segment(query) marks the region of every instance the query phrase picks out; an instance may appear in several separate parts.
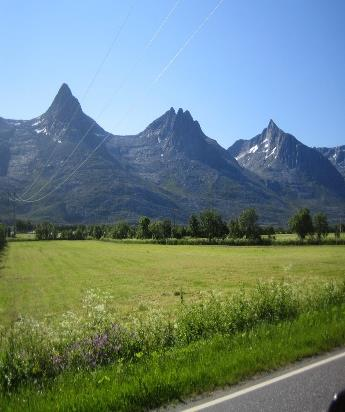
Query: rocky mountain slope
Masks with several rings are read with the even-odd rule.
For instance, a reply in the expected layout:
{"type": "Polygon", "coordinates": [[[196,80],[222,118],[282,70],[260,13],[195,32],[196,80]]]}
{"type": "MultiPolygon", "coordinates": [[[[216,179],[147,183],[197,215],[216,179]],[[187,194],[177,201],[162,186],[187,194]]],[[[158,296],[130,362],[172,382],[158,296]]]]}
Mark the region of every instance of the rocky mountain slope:
{"type": "Polygon", "coordinates": [[[264,223],[283,224],[297,205],[293,203],[298,191],[302,189],[306,192],[297,195],[315,205],[320,205],[320,196],[331,194],[338,202],[342,195],[342,191],[337,189],[339,174],[332,164],[318,152],[301,144],[289,145],[281,135],[281,131],[271,122],[264,135],[259,135],[250,142],[237,142],[228,152],[214,140],[207,137],[188,111],[170,109],[139,134],[131,136],[119,136],[108,133],[83,112],[78,100],[73,96],[68,86],[63,84],[48,110],[39,117],[29,120],[0,119],[0,217],[7,220],[9,213],[6,191],[15,191],[22,200],[17,202],[18,216],[37,220],[48,219],[56,222],[75,223],[111,222],[121,219],[135,220],[143,214],[155,218],[170,218],[185,223],[190,214],[208,208],[218,209],[225,217],[237,215],[243,208],[256,207],[264,223]],[[280,166],[282,176],[288,177],[291,170],[299,170],[299,164],[304,164],[310,184],[302,186],[293,181],[293,190],[286,188],[286,182],[291,186],[290,178],[278,179],[280,166]],[[82,163],[103,140],[106,141],[74,175],[75,168],[82,163]],[[326,177],[314,163],[315,152],[320,158],[326,177]],[[275,172],[267,175],[264,167],[259,167],[260,162],[275,172]],[[277,158],[286,159],[278,167],[277,158]],[[253,161],[252,154],[258,159],[253,161]]]}
{"type": "Polygon", "coordinates": [[[323,148],[317,148],[317,150],[325,156],[337,169],[342,175],[345,179],[345,145],[341,146],[339,146],[331,148],[321,147],[323,148]]]}
{"type": "Polygon", "coordinates": [[[266,184],[284,199],[292,204],[311,207],[312,209],[321,208],[331,214],[335,212],[336,206],[344,201],[345,195],[345,187],[344,180],[339,172],[328,159],[323,156],[318,150],[306,146],[290,134],[284,132],[271,120],[262,133],[249,140],[238,140],[227,150],[237,160],[240,165],[256,174],[266,181],[266,184]]]}
{"type": "Polygon", "coordinates": [[[172,108],[152,123],[142,132],[134,136],[112,136],[109,140],[107,146],[110,154],[118,161],[125,161],[135,173],[146,181],[152,182],[174,196],[181,208],[191,211],[199,211],[209,207],[218,209],[228,216],[239,213],[247,205],[254,205],[267,215],[273,203],[281,212],[285,207],[276,195],[265,188],[262,182],[255,176],[241,168],[232,156],[214,140],[207,137],[202,131],[198,122],[194,120],[189,112],[179,109],[177,112],[172,108]]]}

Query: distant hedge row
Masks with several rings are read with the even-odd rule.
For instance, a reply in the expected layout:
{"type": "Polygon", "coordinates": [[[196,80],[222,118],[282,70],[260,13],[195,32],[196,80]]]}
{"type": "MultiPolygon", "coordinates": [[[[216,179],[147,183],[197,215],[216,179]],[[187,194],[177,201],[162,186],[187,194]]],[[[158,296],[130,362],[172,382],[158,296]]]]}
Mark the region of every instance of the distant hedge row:
{"type": "Polygon", "coordinates": [[[151,244],[174,245],[211,245],[234,246],[268,246],[272,245],[279,246],[288,246],[311,245],[345,245],[345,239],[329,238],[324,239],[308,238],[303,240],[297,239],[287,239],[279,240],[272,238],[248,239],[224,238],[226,239],[218,238],[214,238],[210,240],[206,238],[190,238],[186,237],[181,239],[174,238],[160,239],[140,239],[134,238],[132,239],[128,238],[122,239],[102,238],[99,240],[106,242],[133,244],[151,244]]]}

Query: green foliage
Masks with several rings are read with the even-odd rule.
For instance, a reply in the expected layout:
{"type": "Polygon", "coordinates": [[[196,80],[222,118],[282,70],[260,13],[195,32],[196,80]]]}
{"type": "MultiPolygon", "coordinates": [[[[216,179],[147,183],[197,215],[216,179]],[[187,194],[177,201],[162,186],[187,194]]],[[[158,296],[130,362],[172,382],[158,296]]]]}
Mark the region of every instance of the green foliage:
{"type": "Polygon", "coordinates": [[[60,239],[63,240],[74,240],[74,231],[71,229],[63,229],[60,233],[60,239]]]}
{"type": "Polygon", "coordinates": [[[137,227],[137,232],[136,234],[137,238],[142,239],[147,239],[151,237],[152,235],[149,229],[150,221],[150,220],[148,217],[144,216],[140,218],[137,227]]]}
{"type": "Polygon", "coordinates": [[[163,232],[163,236],[165,239],[168,238],[172,237],[172,224],[170,220],[168,219],[166,219],[162,221],[163,232]]]}
{"type": "Polygon", "coordinates": [[[238,219],[231,219],[229,222],[228,226],[229,232],[229,237],[233,239],[239,239],[243,237],[244,235],[242,231],[241,230],[238,219]]]}
{"type": "Polygon", "coordinates": [[[87,230],[85,226],[78,226],[74,233],[74,240],[85,240],[87,237],[87,230]]]}
{"type": "Polygon", "coordinates": [[[104,232],[102,226],[98,225],[94,225],[91,229],[90,231],[90,235],[95,239],[100,239],[104,234],[104,232]]]}
{"type": "Polygon", "coordinates": [[[270,237],[274,236],[276,233],[276,231],[273,226],[268,226],[266,227],[262,227],[261,230],[261,234],[264,234],[269,236],[270,237]]]}
{"type": "Polygon", "coordinates": [[[187,230],[185,226],[179,225],[173,225],[172,230],[172,238],[177,239],[181,239],[187,236],[187,230]]]}
{"type": "Polygon", "coordinates": [[[198,217],[194,214],[190,216],[188,229],[190,236],[195,237],[200,237],[201,235],[200,223],[198,217]]]}
{"type": "Polygon", "coordinates": [[[29,232],[34,230],[35,226],[31,221],[27,220],[16,219],[16,226],[17,232],[22,233],[29,232]]]}
{"type": "Polygon", "coordinates": [[[0,224],[0,250],[4,248],[6,243],[6,227],[2,224],[0,224]]]}
{"type": "Polygon", "coordinates": [[[328,236],[329,231],[329,227],[327,217],[324,213],[319,213],[315,215],[314,216],[313,220],[314,224],[314,230],[316,234],[318,239],[321,240],[321,238],[324,238],[328,236]]]}
{"type": "Polygon", "coordinates": [[[161,221],[154,221],[150,223],[149,227],[149,231],[151,234],[153,239],[164,239],[164,232],[163,225],[161,221]]]}
{"type": "Polygon", "coordinates": [[[197,341],[185,347],[175,347],[169,350],[145,354],[138,352],[135,362],[118,361],[112,365],[100,367],[91,373],[82,370],[74,373],[65,373],[46,384],[30,384],[10,394],[0,394],[0,408],[11,411],[40,411],[55,410],[68,411],[73,410],[104,411],[113,410],[125,412],[151,410],[188,397],[194,393],[210,392],[214,389],[236,384],[262,372],[278,368],[309,356],[343,345],[345,337],[345,328],[344,305],[301,314],[297,319],[276,324],[263,323],[251,330],[233,335],[217,335],[209,339],[197,341]]]}
{"type": "Polygon", "coordinates": [[[200,227],[201,233],[211,241],[211,239],[216,238],[221,238],[225,237],[228,231],[226,224],[224,223],[220,214],[215,211],[211,210],[206,210],[200,214],[200,227]]]}
{"type": "Polygon", "coordinates": [[[187,305],[183,302],[172,320],[170,315],[157,310],[153,310],[143,315],[136,315],[124,324],[119,323],[113,313],[107,309],[112,297],[106,293],[101,293],[93,290],[89,291],[83,301],[83,310],[81,314],[66,313],[59,322],[53,325],[46,322],[38,322],[31,319],[21,319],[13,323],[11,327],[1,332],[0,339],[0,389],[13,389],[22,383],[50,378],[68,371],[92,370],[100,366],[120,361],[135,361],[146,355],[164,349],[184,346],[216,335],[233,336],[240,332],[246,332],[263,323],[275,324],[285,320],[296,319],[300,314],[319,309],[324,309],[345,303],[345,283],[337,284],[330,282],[315,288],[302,290],[283,282],[260,283],[250,292],[243,291],[225,300],[213,296],[198,303],[187,305]]]}
{"type": "Polygon", "coordinates": [[[254,208],[250,208],[244,210],[237,219],[230,219],[228,226],[229,233],[229,237],[233,239],[240,239],[244,237],[249,240],[261,240],[261,230],[257,222],[258,220],[258,216],[254,208]]]}
{"type": "Polygon", "coordinates": [[[35,234],[37,239],[40,240],[53,240],[57,238],[57,234],[58,234],[56,227],[52,223],[44,222],[45,223],[38,224],[36,227],[35,234]]]}
{"type": "Polygon", "coordinates": [[[130,227],[128,223],[123,221],[118,223],[112,228],[111,235],[111,237],[114,239],[124,239],[128,237],[129,237],[130,231],[130,227]]]}
{"type": "Polygon", "coordinates": [[[154,221],[150,223],[149,227],[149,231],[151,234],[153,239],[166,239],[171,237],[172,232],[172,228],[171,221],[169,220],[164,220],[162,221],[154,221]]]}
{"type": "MultiPolygon", "coordinates": [[[[67,229],[63,229],[62,231],[58,233],[58,239],[65,240],[86,240],[88,235],[87,227],[83,226],[79,226],[74,230],[71,228],[67,229]]],[[[48,240],[46,239],[38,239],[41,240],[48,240]]]]}
{"type": "Polygon", "coordinates": [[[238,219],[238,223],[240,232],[248,239],[256,239],[260,238],[260,229],[257,223],[258,219],[258,216],[254,208],[248,208],[243,211],[240,215],[238,219]]]}
{"type": "Polygon", "coordinates": [[[309,209],[305,208],[301,209],[291,218],[289,222],[289,226],[292,232],[296,233],[299,237],[299,238],[303,240],[306,236],[307,235],[313,235],[314,231],[314,229],[311,215],[309,209]]]}

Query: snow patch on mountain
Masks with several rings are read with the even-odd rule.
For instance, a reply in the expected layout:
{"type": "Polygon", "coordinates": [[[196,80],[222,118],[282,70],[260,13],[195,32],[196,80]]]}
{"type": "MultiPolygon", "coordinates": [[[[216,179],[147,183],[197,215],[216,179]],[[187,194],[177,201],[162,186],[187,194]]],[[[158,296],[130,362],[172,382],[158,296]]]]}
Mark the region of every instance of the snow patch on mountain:
{"type": "Polygon", "coordinates": [[[46,127],[42,128],[44,129],[34,129],[37,134],[43,134],[48,135],[48,132],[46,127]]]}

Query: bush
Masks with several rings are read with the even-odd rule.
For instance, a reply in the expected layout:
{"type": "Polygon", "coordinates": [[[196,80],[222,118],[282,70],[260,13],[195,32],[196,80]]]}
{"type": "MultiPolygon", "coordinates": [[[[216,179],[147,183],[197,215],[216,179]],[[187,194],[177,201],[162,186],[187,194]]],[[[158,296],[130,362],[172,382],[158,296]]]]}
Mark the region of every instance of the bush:
{"type": "Polygon", "coordinates": [[[45,321],[39,322],[29,319],[19,319],[10,328],[0,331],[0,388],[9,390],[25,382],[54,377],[64,371],[91,370],[98,366],[120,361],[134,361],[146,354],[175,346],[184,346],[194,341],[216,335],[232,335],[239,332],[247,331],[263,322],[274,323],[289,319],[294,319],[302,313],[345,303],[345,283],[328,282],[315,288],[298,289],[291,284],[280,282],[260,283],[250,292],[243,291],[225,300],[212,296],[194,304],[188,305],[181,299],[182,304],[172,319],[169,315],[157,310],[152,310],[145,314],[136,315],[121,324],[107,308],[111,296],[105,293],[101,294],[93,290],[89,291],[83,301],[83,308],[79,316],[71,312],[64,315],[59,322],[51,325],[45,321]]]}

